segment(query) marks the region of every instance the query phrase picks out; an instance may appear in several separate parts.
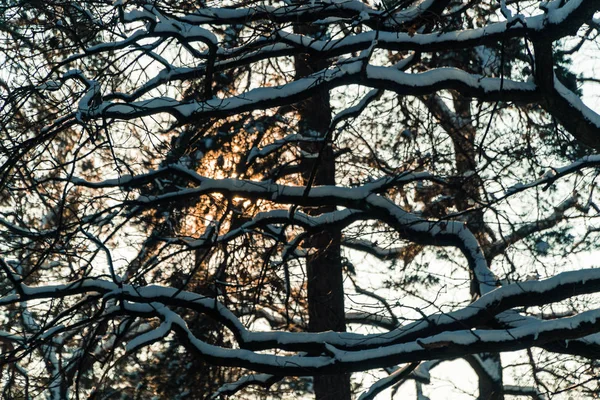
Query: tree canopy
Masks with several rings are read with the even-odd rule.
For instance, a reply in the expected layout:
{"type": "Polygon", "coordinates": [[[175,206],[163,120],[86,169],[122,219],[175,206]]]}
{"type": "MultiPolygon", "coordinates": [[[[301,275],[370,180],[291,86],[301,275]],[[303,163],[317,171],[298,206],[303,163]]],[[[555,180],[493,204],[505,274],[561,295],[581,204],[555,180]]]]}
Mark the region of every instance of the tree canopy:
{"type": "Polygon", "coordinates": [[[3,399],[274,398],[371,399],[380,394],[419,399],[449,398],[437,389],[442,379],[451,379],[462,395],[486,400],[519,396],[540,399],[562,394],[595,399],[600,393],[597,375],[600,350],[600,232],[597,182],[600,171],[600,117],[587,95],[600,81],[593,66],[600,42],[600,2],[592,0],[382,0],[230,0],[224,1],[134,0],[37,1],[5,0],[0,8],[0,385],[3,399]]]}

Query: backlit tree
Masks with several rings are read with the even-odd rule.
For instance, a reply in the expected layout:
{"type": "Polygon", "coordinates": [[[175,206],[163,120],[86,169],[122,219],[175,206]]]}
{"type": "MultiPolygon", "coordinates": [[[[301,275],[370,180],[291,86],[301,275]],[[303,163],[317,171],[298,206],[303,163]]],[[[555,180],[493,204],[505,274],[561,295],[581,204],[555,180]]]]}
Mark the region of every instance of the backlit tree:
{"type": "Polygon", "coordinates": [[[191,2],[174,0],[58,1],[7,1],[1,6],[0,139],[0,357],[2,394],[7,398],[206,398],[233,395],[237,398],[312,396],[321,399],[373,398],[387,389],[398,396],[436,397],[438,378],[474,380],[467,393],[486,400],[522,395],[538,399],[561,393],[591,397],[599,395],[596,360],[600,352],[600,270],[595,265],[600,231],[596,191],[600,143],[600,116],[581,99],[599,81],[590,68],[598,41],[600,3],[592,0],[516,1],[245,1],[191,2]]]}

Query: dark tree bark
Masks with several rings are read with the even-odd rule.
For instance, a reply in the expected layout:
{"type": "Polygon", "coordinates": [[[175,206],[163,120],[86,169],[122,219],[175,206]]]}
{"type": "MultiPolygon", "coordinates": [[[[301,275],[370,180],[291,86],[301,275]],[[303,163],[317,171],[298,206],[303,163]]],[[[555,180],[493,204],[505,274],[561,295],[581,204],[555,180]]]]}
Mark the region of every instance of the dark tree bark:
{"type": "MultiPolygon", "coordinates": [[[[332,330],[342,332],[346,330],[345,319],[343,278],[341,256],[341,232],[336,229],[312,235],[307,244],[314,253],[307,258],[307,281],[309,324],[309,330],[315,332],[332,330]]],[[[329,91],[323,90],[299,104],[300,128],[303,135],[315,135],[327,139],[325,143],[310,143],[302,146],[302,150],[309,154],[320,155],[316,158],[302,158],[302,166],[304,184],[313,186],[326,185],[335,185],[335,159],[333,149],[327,134],[331,121],[331,109],[329,91]]],[[[343,400],[351,398],[350,381],[350,374],[314,376],[314,391],[317,400],[343,400]]],[[[326,60],[307,55],[295,56],[296,79],[327,67],[326,60]]],[[[316,215],[336,210],[335,206],[324,206],[307,211],[316,215]]],[[[304,34],[318,35],[320,30],[305,26],[297,26],[296,30],[304,34]]]]}

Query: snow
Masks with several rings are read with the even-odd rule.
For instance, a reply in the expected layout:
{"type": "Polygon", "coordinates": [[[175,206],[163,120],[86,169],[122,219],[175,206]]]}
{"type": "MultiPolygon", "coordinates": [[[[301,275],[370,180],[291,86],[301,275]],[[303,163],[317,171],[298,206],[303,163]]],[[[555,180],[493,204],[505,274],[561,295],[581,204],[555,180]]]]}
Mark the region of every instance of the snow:
{"type": "Polygon", "coordinates": [[[368,253],[374,254],[378,257],[384,259],[396,256],[402,252],[403,248],[384,248],[377,246],[373,243],[371,241],[359,239],[355,239],[343,238],[342,245],[357,249],[368,249],[368,253]]]}
{"type": "MultiPolygon", "coordinates": [[[[451,236],[455,237],[462,243],[461,248],[464,254],[468,259],[478,281],[481,294],[488,293],[496,288],[497,279],[488,266],[483,253],[475,237],[467,228],[463,222],[451,221],[432,222],[424,220],[417,216],[406,212],[389,200],[379,196],[370,195],[366,200],[370,205],[387,211],[389,215],[395,218],[400,227],[396,227],[398,231],[405,230],[411,233],[415,233],[425,235],[433,240],[447,236],[451,236]]],[[[416,240],[413,236],[411,239],[416,240]]]]}
{"type": "Polygon", "coordinates": [[[341,121],[349,118],[358,116],[368,105],[372,101],[378,98],[381,94],[381,90],[377,89],[373,89],[366,94],[356,105],[345,109],[340,112],[333,117],[331,122],[330,127],[335,127],[341,121]]]}
{"type": "Polygon", "coordinates": [[[501,376],[502,367],[499,362],[499,360],[497,360],[484,354],[480,355],[481,354],[474,354],[473,356],[475,359],[485,371],[488,376],[495,382],[501,382],[502,377],[501,376]]]}
{"type": "Polygon", "coordinates": [[[163,338],[168,335],[171,329],[171,325],[168,321],[162,323],[159,327],[153,330],[140,335],[136,337],[132,340],[127,343],[126,347],[126,351],[130,352],[135,350],[141,347],[146,346],[159,340],[163,338]]]}
{"type": "Polygon", "coordinates": [[[58,90],[62,86],[62,82],[58,81],[47,81],[37,86],[36,89],[41,90],[49,91],[53,91],[58,90]]]}
{"type": "Polygon", "coordinates": [[[436,360],[431,361],[426,361],[421,363],[412,373],[415,378],[420,381],[429,382],[431,378],[430,370],[434,367],[439,364],[440,361],[436,360]]]}
{"type": "Polygon", "coordinates": [[[546,15],[547,20],[546,21],[547,24],[559,24],[566,20],[572,13],[580,7],[582,7],[585,2],[584,0],[571,0],[565,3],[559,8],[554,6],[557,3],[562,4],[561,0],[556,0],[549,4],[551,4],[546,15]]]}
{"type": "Polygon", "coordinates": [[[509,20],[510,20],[513,18],[512,13],[508,8],[506,4],[506,0],[500,0],[501,11],[504,16],[509,20]]]}
{"type": "MultiPolygon", "coordinates": [[[[156,18],[157,22],[153,25],[154,33],[179,36],[188,41],[200,40],[214,47],[218,42],[216,37],[208,30],[199,26],[204,23],[215,23],[215,19],[242,19],[246,21],[256,15],[264,15],[268,13],[275,17],[288,15],[290,12],[299,14],[315,12],[332,4],[338,9],[355,10],[362,19],[370,18],[382,12],[370,8],[358,1],[345,1],[341,2],[326,2],[318,7],[294,6],[274,7],[260,6],[244,9],[204,8],[179,20],[172,20],[160,14],[155,8],[147,6],[143,9],[129,11],[137,18],[156,18]]],[[[351,46],[367,49],[376,42],[378,48],[405,49],[426,46],[442,46],[450,42],[479,41],[487,36],[501,34],[516,27],[511,26],[511,21],[505,21],[477,29],[427,34],[412,34],[392,32],[379,32],[371,31],[338,39],[321,41],[284,31],[277,32],[285,42],[308,47],[315,51],[330,52],[334,50],[343,52],[344,47],[351,46]]],[[[582,0],[568,2],[563,8],[549,8],[547,14],[530,17],[522,20],[529,30],[551,30],[553,24],[560,24],[574,11],[582,6],[582,0]]],[[[271,52],[276,52],[289,48],[282,44],[262,37],[238,49],[217,49],[218,54],[237,53],[250,58],[263,52],[262,57],[268,57],[271,52]],[[243,48],[251,45],[254,54],[244,54],[243,48]],[[261,41],[264,47],[260,48],[261,41]]],[[[199,109],[180,104],[173,112],[188,117],[195,112],[206,112],[210,109],[228,109],[240,106],[238,102],[227,101],[227,104],[207,104],[199,109]]],[[[86,49],[88,52],[117,47],[123,47],[153,33],[137,31],[124,41],[98,45],[104,47],[86,49]]],[[[472,87],[480,87],[486,92],[500,89],[497,81],[482,81],[480,85],[473,85],[472,78],[468,84],[465,76],[459,77],[454,72],[448,79],[458,79],[472,87]]],[[[419,3],[411,9],[398,11],[394,15],[394,23],[403,18],[404,13],[421,13],[433,4],[433,0],[427,0],[419,3]]],[[[133,110],[119,106],[111,107],[111,113],[135,114],[133,110]]],[[[149,88],[158,82],[169,78],[168,74],[149,82],[149,88]]],[[[148,109],[155,109],[158,104],[133,104],[148,109]]],[[[103,109],[90,115],[99,116],[109,104],[105,104],[103,109]]],[[[520,86],[514,89],[525,90],[532,90],[533,84],[527,88],[520,86]]],[[[342,64],[341,70],[347,73],[348,66],[342,64]]],[[[504,4],[503,9],[505,13],[511,13],[504,4]]],[[[511,81],[506,81],[506,85],[511,85],[511,81]]],[[[439,79],[444,74],[438,74],[439,79]]],[[[260,100],[267,100],[263,96],[260,100]]]]}
{"type": "Polygon", "coordinates": [[[487,78],[477,75],[470,74],[460,69],[454,68],[439,68],[421,73],[407,73],[386,67],[369,66],[367,69],[367,77],[372,79],[388,81],[409,87],[430,87],[443,82],[445,86],[452,82],[459,82],[473,89],[481,90],[485,93],[499,91],[501,87],[506,91],[516,91],[533,92],[537,89],[534,84],[523,82],[519,82],[508,80],[503,80],[496,78],[487,78]]]}
{"type": "MultiPolygon", "coordinates": [[[[201,41],[210,45],[216,45],[218,42],[216,35],[209,30],[200,26],[169,18],[161,14],[156,7],[150,5],[146,5],[140,9],[134,9],[123,13],[122,19],[124,23],[129,23],[147,20],[152,22],[147,26],[149,35],[164,34],[179,37],[188,42],[201,41]]],[[[131,37],[126,40],[130,41],[131,37]]]]}
{"type": "Polygon", "coordinates": [[[179,21],[169,20],[165,18],[160,18],[153,31],[155,33],[167,33],[182,37],[186,42],[201,41],[209,44],[216,45],[218,41],[217,37],[210,31],[201,27],[183,23],[179,21]]]}
{"type": "Polygon", "coordinates": [[[45,236],[51,234],[55,232],[55,230],[34,230],[30,227],[26,229],[16,225],[5,219],[0,217],[0,225],[3,226],[11,231],[16,232],[26,237],[39,236],[45,236]]]}
{"type": "Polygon", "coordinates": [[[88,87],[85,93],[81,98],[79,102],[78,107],[77,119],[81,120],[83,115],[85,115],[93,111],[97,107],[100,95],[100,85],[98,81],[92,80],[86,80],[88,87]]]}
{"type": "Polygon", "coordinates": [[[148,19],[154,21],[156,20],[156,16],[152,13],[146,10],[141,10],[135,9],[124,13],[123,20],[125,22],[134,22],[136,21],[148,19]]]}
{"type": "Polygon", "coordinates": [[[65,327],[62,325],[57,325],[43,332],[44,333],[40,335],[41,340],[45,340],[52,337],[53,336],[58,332],[62,331],[65,327]]]}
{"type": "MultiPolygon", "coordinates": [[[[555,75],[554,80],[554,86],[559,95],[561,96],[570,103],[570,105],[583,115],[589,122],[595,126],[595,128],[600,130],[600,115],[592,110],[584,104],[581,99],[562,84],[559,79],[555,75]]],[[[571,3],[574,1],[570,1],[567,5],[571,3]]]]}
{"type": "MultiPolygon", "coordinates": [[[[434,314],[384,334],[260,332],[248,330],[231,311],[215,299],[172,288],[152,285],[141,288],[99,279],[86,279],[69,284],[32,287],[22,284],[15,292],[0,298],[0,304],[21,303],[24,308],[28,299],[54,298],[98,292],[118,310],[121,298],[124,309],[132,313],[149,313],[159,316],[163,321],[156,329],[139,334],[128,343],[126,349],[132,351],[165,337],[172,331],[186,336],[200,354],[257,369],[280,368],[310,374],[316,369],[326,369],[336,364],[357,364],[381,365],[421,356],[433,348],[466,347],[484,343],[489,346],[532,341],[542,343],[557,330],[568,330],[577,338],[577,329],[599,323],[600,311],[594,310],[550,321],[526,318],[506,306],[529,305],[533,300],[526,294],[544,294],[564,290],[563,298],[593,291],[600,282],[600,272],[596,270],[572,271],[541,281],[535,279],[498,288],[475,236],[460,221],[430,221],[403,209],[379,193],[389,185],[433,178],[430,174],[408,172],[394,178],[382,178],[354,188],[318,186],[306,191],[304,187],[236,179],[209,179],[186,167],[186,163],[135,176],[125,175],[99,182],[90,182],[74,177],[70,183],[94,188],[125,187],[148,182],[166,172],[176,172],[190,179],[197,186],[158,196],[140,196],[136,201],[141,204],[218,192],[231,194],[240,193],[285,204],[304,199],[311,204],[340,204],[339,210],[317,216],[293,212],[294,222],[309,228],[361,219],[373,219],[381,217],[401,235],[426,242],[448,242],[462,250],[479,282],[482,297],[465,308],[453,312],[434,314]],[[187,307],[213,314],[234,332],[241,348],[225,349],[204,343],[193,335],[182,318],[168,307],[187,307]],[[247,349],[297,349],[319,345],[325,350],[321,356],[263,354],[247,349]],[[514,321],[510,330],[470,329],[483,317],[494,316],[503,322],[514,321]],[[445,326],[455,330],[436,334],[445,326]],[[465,327],[457,328],[457,322],[464,322],[465,327]]],[[[319,85],[331,87],[356,82],[413,93],[456,85],[485,94],[506,91],[534,92],[534,83],[487,78],[452,68],[441,68],[421,73],[407,73],[396,68],[367,65],[366,61],[375,48],[415,48],[421,45],[433,47],[456,43],[474,42],[513,29],[526,29],[514,23],[518,19],[531,31],[546,29],[565,20],[583,0],[572,0],[558,8],[558,1],[541,4],[547,14],[524,19],[513,15],[502,0],[501,9],[508,20],[485,28],[436,34],[410,34],[390,32],[367,32],[337,40],[320,41],[284,32],[277,33],[289,44],[269,43],[264,37],[246,47],[259,46],[257,50],[226,60],[241,49],[219,49],[225,60],[216,63],[220,67],[253,57],[257,59],[300,45],[315,51],[336,53],[354,47],[362,51],[360,57],[343,60],[332,68],[285,85],[255,89],[238,96],[185,103],[167,96],[129,103],[101,101],[101,83],[86,78],[80,70],[67,71],[62,79],[76,78],[87,84],[87,89],[79,101],[77,119],[107,115],[130,118],[166,111],[188,118],[207,114],[224,115],[273,105],[275,100],[294,101],[319,85]]],[[[212,46],[218,45],[217,37],[199,24],[215,22],[215,18],[254,18],[254,13],[267,11],[283,18],[290,7],[259,6],[246,9],[205,8],[179,22],[147,10],[129,10],[124,16],[126,23],[149,18],[155,22],[121,42],[98,45],[86,50],[93,52],[129,45],[153,34],[178,37],[187,41],[200,41],[212,46]]],[[[290,210],[284,209],[259,213],[252,221],[219,237],[207,234],[199,239],[182,241],[189,246],[203,246],[212,241],[226,241],[263,223],[280,224],[290,221],[290,210]]],[[[565,167],[546,171],[539,180],[528,184],[518,183],[506,190],[509,195],[541,183],[549,182],[581,168],[600,164],[600,155],[586,157],[565,167]]],[[[600,117],[555,78],[557,92],[599,129],[600,117]]],[[[163,83],[203,68],[177,68],[168,66],[140,89],[130,99],[163,83]]],[[[330,4],[359,11],[358,19],[366,22],[379,15],[360,1],[312,2],[317,13],[330,4]]],[[[272,153],[288,143],[316,139],[290,135],[249,153],[248,162],[272,153]]],[[[382,90],[374,88],[354,106],[333,117],[332,127],[342,120],[359,114],[382,90]]],[[[394,17],[413,18],[436,1],[426,0],[409,9],[397,12],[394,17]]],[[[249,381],[266,382],[273,375],[252,375],[222,389],[230,390],[249,381]]],[[[50,338],[61,333],[65,327],[58,325],[45,331],[41,337],[50,338]]],[[[36,87],[40,90],[55,90],[62,83],[50,81],[36,87]]],[[[39,328],[32,315],[23,312],[24,324],[39,328]]],[[[548,252],[549,244],[539,240],[534,247],[540,253],[548,252]]],[[[49,362],[59,371],[55,352],[48,352],[49,362]]],[[[414,373],[429,378],[428,363],[414,373]]],[[[11,230],[25,230],[1,219],[0,224],[11,230]]],[[[0,337],[10,340],[22,339],[7,332],[0,332],[0,337]]],[[[496,366],[479,359],[492,376],[496,366]]],[[[204,138],[206,150],[214,146],[214,138],[204,138]]],[[[311,12],[308,7],[294,7],[296,14],[311,12]]],[[[50,382],[54,394],[59,386],[55,380],[50,382]]],[[[411,138],[413,132],[406,131],[405,136],[411,138]]],[[[114,5],[124,6],[119,0],[114,5]]],[[[372,247],[371,243],[358,243],[372,247]]]]}
{"type": "Polygon", "coordinates": [[[219,388],[216,392],[211,395],[210,399],[219,399],[222,395],[232,394],[249,385],[256,384],[263,386],[267,385],[269,382],[274,380],[275,376],[268,374],[254,374],[241,377],[240,379],[235,382],[225,384],[219,388]]]}
{"type": "MultiPolygon", "coordinates": [[[[194,114],[200,115],[219,112],[223,113],[264,107],[278,99],[283,100],[294,97],[317,85],[330,83],[334,86],[343,79],[354,78],[358,82],[369,84],[370,80],[381,81],[411,88],[430,88],[436,85],[447,86],[451,83],[460,83],[471,89],[487,93],[496,92],[500,90],[531,92],[537,90],[533,82],[515,82],[507,79],[503,80],[472,75],[458,69],[442,68],[418,74],[410,74],[400,71],[396,68],[367,66],[367,83],[361,78],[365,60],[350,59],[341,62],[330,70],[274,88],[258,88],[239,96],[196,103],[183,103],[167,98],[160,98],[126,104],[105,102],[90,110],[90,101],[98,91],[91,80],[91,87],[80,103],[80,112],[92,118],[107,114],[125,119],[165,111],[187,119],[194,114]]],[[[345,48],[369,50],[374,48],[374,44],[379,48],[413,48],[430,45],[440,46],[444,43],[481,40],[485,36],[501,33],[508,29],[506,23],[489,24],[485,28],[442,33],[409,35],[405,33],[371,31],[334,40],[321,41],[284,31],[277,32],[283,41],[295,46],[299,45],[320,52],[344,52],[345,48]]],[[[210,45],[217,45],[217,38],[206,29],[180,21],[171,20],[153,11],[158,20],[153,33],[183,36],[188,41],[200,40],[210,45]]],[[[277,42],[260,37],[255,43],[247,44],[237,49],[217,49],[217,55],[240,54],[242,58],[247,57],[252,58],[258,55],[263,58],[280,51],[293,48],[277,42]],[[253,45],[252,54],[244,54],[243,48],[253,45]]],[[[548,24],[558,23],[568,16],[568,9],[574,9],[578,2],[572,1],[566,6],[543,15],[526,18],[527,29],[550,29],[548,24]]],[[[130,96],[118,95],[124,97],[134,98],[163,82],[189,74],[194,68],[174,68],[168,67],[130,96]]],[[[557,90],[592,122],[600,127],[600,118],[558,82],[557,90]]],[[[122,47],[148,35],[137,30],[132,36],[121,42],[97,45],[104,48],[122,47]]],[[[355,113],[378,92],[372,92],[362,102],[346,113],[355,113]]],[[[228,63],[240,62],[241,58],[217,62],[216,66],[224,67],[228,63]]],[[[226,10],[235,14],[246,12],[242,10],[226,10]]],[[[98,51],[100,48],[88,48],[88,51],[98,51]]],[[[205,65],[195,69],[201,72],[205,65]]]]}
{"type": "Polygon", "coordinates": [[[5,341],[22,342],[24,339],[24,337],[18,335],[12,334],[12,333],[0,330],[0,340],[5,341]]]}
{"type": "MultiPolygon", "coordinates": [[[[510,284],[490,292],[463,309],[454,312],[431,315],[426,320],[417,321],[384,334],[322,332],[323,333],[249,332],[226,307],[214,299],[164,286],[135,287],[98,279],[83,280],[72,284],[31,287],[21,284],[21,289],[26,298],[11,295],[0,298],[0,304],[23,303],[25,300],[80,294],[84,292],[103,292],[105,299],[125,297],[124,307],[132,312],[157,314],[164,322],[157,329],[141,334],[129,342],[127,348],[129,351],[164,337],[172,330],[185,335],[201,354],[223,360],[236,360],[236,364],[261,371],[272,367],[291,369],[294,374],[303,374],[302,370],[327,368],[333,364],[347,364],[349,367],[367,362],[371,365],[383,365],[392,361],[405,362],[418,353],[419,360],[430,353],[423,353],[424,349],[436,348],[442,350],[448,346],[457,346],[467,352],[470,345],[499,346],[500,348],[518,348],[532,341],[542,343],[552,337],[554,331],[572,332],[573,339],[600,323],[600,310],[590,310],[572,317],[543,321],[517,315],[515,312],[505,313],[505,318],[498,315],[504,322],[509,320],[511,313],[523,322],[508,330],[470,330],[461,328],[428,336],[402,343],[402,338],[424,329],[425,331],[433,325],[454,324],[463,320],[465,324],[481,321],[480,316],[488,314],[493,307],[510,302],[511,297],[519,298],[530,305],[527,293],[563,293],[564,299],[576,294],[592,292],[600,282],[600,270],[596,269],[566,272],[546,280],[521,282],[517,284],[510,284]],[[258,351],[263,343],[265,348],[297,346],[322,343],[329,356],[276,356],[242,349],[224,349],[209,345],[194,337],[180,317],[165,306],[188,307],[218,314],[232,328],[242,347],[250,346],[258,351]],[[352,351],[353,347],[361,351],[352,351]]],[[[539,301],[545,301],[542,296],[539,301]]]]}
{"type": "MultiPolygon", "coordinates": [[[[148,32],[143,29],[138,29],[127,38],[121,41],[113,42],[102,43],[86,48],[86,53],[94,53],[121,48],[124,48],[135,43],[137,41],[148,37],[148,32]]],[[[80,58],[82,54],[75,54],[67,59],[67,60],[80,58]]]]}
{"type": "Polygon", "coordinates": [[[83,76],[83,72],[81,70],[77,69],[71,69],[66,72],[62,75],[63,80],[69,79],[75,77],[79,77],[83,76]]]}
{"type": "Polygon", "coordinates": [[[334,6],[336,10],[345,11],[353,11],[358,14],[364,12],[374,15],[380,14],[382,12],[370,8],[363,2],[355,0],[326,0],[314,5],[310,4],[287,4],[282,7],[277,7],[265,5],[258,5],[254,7],[233,9],[227,8],[210,8],[210,7],[198,9],[195,13],[184,16],[184,20],[188,22],[198,24],[221,23],[228,22],[234,20],[240,23],[245,22],[262,17],[267,14],[276,19],[284,18],[288,20],[294,20],[298,15],[309,14],[319,15],[323,10],[334,6]]]}
{"type": "Polygon", "coordinates": [[[520,182],[518,182],[513,185],[509,187],[506,191],[506,195],[510,195],[523,190],[528,186],[520,182]]]}
{"type": "Polygon", "coordinates": [[[383,378],[379,380],[374,384],[366,391],[361,394],[358,400],[370,400],[374,399],[377,394],[396,383],[406,375],[406,368],[414,368],[414,366],[407,365],[406,367],[398,369],[387,377],[383,378]]]}
{"type": "Polygon", "coordinates": [[[535,249],[538,253],[545,254],[547,253],[550,248],[550,245],[546,242],[542,240],[539,240],[535,245],[535,249]]]}
{"type": "MultiPolygon", "coordinates": [[[[433,48],[452,47],[456,44],[469,42],[475,44],[491,36],[498,36],[502,34],[510,34],[510,30],[523,30],[521,24],[514,25],[514,20],[488,24],[481,28],[422,34],[411,34],[403,32],[375,31],[370,31],[354,35],[349,35],[339,39],[327,40],[318,40],[289,32],[281,31],[277,32],[285,42],[309,48],[314,51],[322,52],[339,51],[344,48],[363,49],[367,48],[377,39],[379,49],[410,50],[433,48]]],[[[566,7],[551,12],[547,15],[541,15],[525,18],[521,16],[515,17],[522,21],[522,24],[532,31],[539,31],[552,29],[552,25],[558,25],[574,11],[579,6],[575,4],[569,4],[569,11],[564,10],[566,7]]],[[[578,4],[581,0],[572,2],[578,4]]]]}
{"type": "MultiPolygon", "coordinates": [[[[212,179],[199,176],[196,172],[178,164],[168,167],[194,178],[201,186],[155,196],[141,196],[136,200],[141,203],[151,203],[180,197],[197,196],[215,192],[220,193],[254,195],[280,203],[291,203],[307,197],[313,202],[318,199],[325,200],[333,197],[338,205],[344,205],[349,208],[334,215],[326,215],[303,220],[307,223],[332,223],[348,217],[347,213],[355,213],[354,204],[360,200],[373,209],[382,211],[394,220],[388,221],[399,233],[414,232],[434,240],[439,237],[455,237],[472,267],[479,282],[481,294],[485,294],[495,288],[497,279],[489,269],[484,256],[476,239],[462,222],[453,221],[431,222],[405,211],[388,199],[373,193],[390,182],[386,179],[375,181],[360,187],[351,188],[332,186],[314,186],[307,195],[303,186],[292,186],[280,185],[269,182],[261,182],[233,179],[212,179]]],[[[102,187],[123,185],[120,181],[111,180],[97,183],[87,183],[88,186],[102,187]]],[[[416,176],[410,173],[392,181],[410,180],[416,176]]],[[[127,183],[134,178],[126,178],[127,183]]],[[[281,218],[287,217],[282,214],[281,218]]],[[[427,174],[421,176],[426,178],[427,174]]]]}
{"type": "Polygon", "coordinates": [[[124,186],[131,182],[134,178],[130,175],[124,175],[120,177],[115,179],[110,179],[100,182],[95,183],[93,182],[89,182],[83,179],[76,177],[71,177],[71,183],[78,185],[83,185],[93,187],[103,187],[120,186],[124,186]]]}
{"type": "Polygon", "coordinates": [[[261,148],[256,146],[252,148],[248,156],[247,162],[250,164],[258,158],[262,158],[267,156],[275,152],[283,147],[287,144],[291,143],[310,142],[319,142],[323,140],[321,139],[312,137],[308,137],[298,134],[290,134],[281,139],[277,140],[276,141],[261,148]]]}
{"type": "Polygon", "coordinates": [[[434,5],[438,0],[419,0],[415,6],[405,9],[401,9],[394,12],[389,18],[389,22],[392,23],[392,21],[397,21],[396,24],[399,22],[409,21],[414,19],[421,15],[434,5]]]}
{"type": "Polygon", "coordinates": [[[441,68],[417,74],[406,73],[393,68],[364,65],[364,60],[349,60],[340,63],[332,68],[281,86],[256,88],[238,96],[226,98],[216,98],[202,102],[180,102],[167,97],[162,97],[129,103],[114,103],[105,101],[93,109],[80,107],[80,112],[85,112],[88,118],[107,116],[128,119],[160,112],[167,112],[186,118],[197,116],[238,112],[254,109],[266,108],[275,103],[284,104],[322,85],[335,86],[345,84],[355,79],[357,83],[380,85],[402,91],[402,87],[410,89],[430,90],[434,87],[438,88],[449,87],[455,83],[460,83],[473,90],[485,93],[499,92],[501,88],[506,91],[535,92],[536,86],[532,83],[511,81],[507,79],[487,78],[470,74],[456,68],[441,68]]]}
{"type": "Polygon", "coordinates": [[[544,1],[540,2],[539,8],[547,12],[550,10],[554,10],[559,8],[561,5],[562,1],[560,0],[552,0],[550,1],[544,1]]]}

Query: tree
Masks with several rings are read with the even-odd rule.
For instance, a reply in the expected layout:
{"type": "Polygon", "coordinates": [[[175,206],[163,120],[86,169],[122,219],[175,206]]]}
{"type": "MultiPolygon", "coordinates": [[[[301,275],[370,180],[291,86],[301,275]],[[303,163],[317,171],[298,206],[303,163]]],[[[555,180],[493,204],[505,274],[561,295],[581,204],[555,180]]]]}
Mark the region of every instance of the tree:
{"type": "Polygon", "coordinates": [[[376,2],[351,0],[190,2],[174,0],[140,1],[9,1],[2,7],[0,221],[1,386],[5,398],[165,398],[252,397],[255,389],[274,397],[311,393],[318,399],[373,398],[384,390],[413,390],[418,399],[433,395],[437,370],[452,360],[465,360],[478,382],[472,394],[485,400],[521,396],[540,398],[565,392],[597,397],[600,270],[594,267],[599,231],[595,189],[600,159],[600,116],[582,102],[582,89],[596,85],[598,77],[579,74],[578,65],[598,41],[598,3],[588,0],[455,2],[446,0],[376,2]]]}

